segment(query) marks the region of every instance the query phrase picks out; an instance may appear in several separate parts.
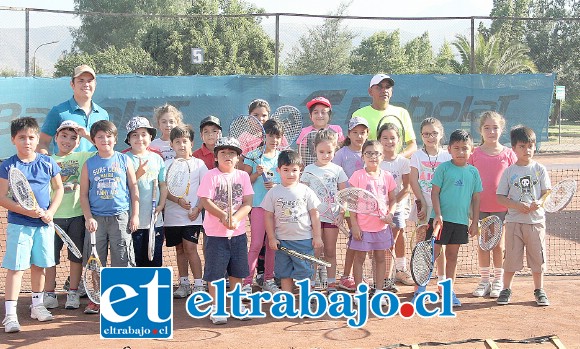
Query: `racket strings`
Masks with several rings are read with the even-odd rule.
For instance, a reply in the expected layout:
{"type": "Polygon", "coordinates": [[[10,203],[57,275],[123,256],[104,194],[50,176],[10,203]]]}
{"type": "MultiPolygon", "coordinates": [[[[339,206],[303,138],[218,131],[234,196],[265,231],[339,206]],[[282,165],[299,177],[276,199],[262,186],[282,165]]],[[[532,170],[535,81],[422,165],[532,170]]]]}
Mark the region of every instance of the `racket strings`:
{"type": "Polygon", "coordinates": [[[101,267],[97,261],[94,259],[89,261],[85,267],[85,272],[83,275],[83,280],[87,294],[92,301],[96,303],[100,303],[100,273],[101,267]]]}
{"type": "Polygon", "coordinates": [[[544,203],[544,207],[546,211],[551,212],[555,212],[560,210],[564,208],[570,202],[574,195],[576,191],[576,182],[573,180],[566,180],[557,184],[550,192],[544,203]]]}
{"type": "Polygon", "coordinates": [[[346,204],[345,208],[351,211],[361,213],[374,213],[378,212],[379,208],[378,202],[374,196],[370,193],[365,190],[358,188],[349,188],[341,190],[337,194],[337,198],[340,203],[346,204]]]}
{"type": "Polygon", "coordinates": [[[430,241],[422,241],[416,245],[414,250],[412,254],[410,266],[411,271],[411,275],[413,279],[418,285],[423,286],[427,284],[433,267],[432,260],[432,254],[431,245],[430,241]]]}
{"type": "Polygon", "coordinates": [[[189,186],[189,180],[190,174],[189,167],[185,161],[175,160],[168,169],[166,177],[167,187],[170,194],[176,197],[183,197],[187,193],[189,186]]]}
{"type": "Polygon", "coordinates": [[[13,197],[22,207],[28,210],[32,210],[36,208],[36,201],[33,194],[32,190],[28,181],[24,175],[20,170],[15,167],[12,167],[9,172],[9,182],[13,197]]]}
{"type": "Polygon", "coordinates": [[[481,229],[479,239],[479,243],[481,248],[488,251],[494,248],[501,239],[502,233],[502,224],[501,220],[496,216],[484,218],[481,222],[481,229]]]}
{"type": "Polygon", "coordinates": [[[230,126],[229,131],[229,136],[237,139],[240,143],[243,155],[247,154],[261,145],[263,145],[264,137],[265,136],[263,126],[259,120],[250,116],[242,116],[235,119],[230,126]]]}

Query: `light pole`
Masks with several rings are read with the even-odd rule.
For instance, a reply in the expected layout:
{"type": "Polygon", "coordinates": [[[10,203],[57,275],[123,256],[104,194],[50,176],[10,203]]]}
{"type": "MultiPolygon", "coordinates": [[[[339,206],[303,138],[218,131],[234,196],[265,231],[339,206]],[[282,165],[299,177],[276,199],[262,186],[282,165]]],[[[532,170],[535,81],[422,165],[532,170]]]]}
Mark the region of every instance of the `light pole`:
{"type": "Polygon", "coordinates": [[[36,53],[37,51],[40,47],[52,44],[58,43],[60,41],[51,41],[53,42],[49,42],[43,43],[36,47],[35,51],[34,49],[33,60],[33,77],[36,76],[36,53]]]}

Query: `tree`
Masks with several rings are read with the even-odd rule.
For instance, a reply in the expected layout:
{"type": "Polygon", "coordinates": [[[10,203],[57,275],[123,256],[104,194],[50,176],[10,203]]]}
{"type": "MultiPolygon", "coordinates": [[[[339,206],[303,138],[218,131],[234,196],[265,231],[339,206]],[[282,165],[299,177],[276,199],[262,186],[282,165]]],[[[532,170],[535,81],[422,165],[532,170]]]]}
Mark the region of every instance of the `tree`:
{"type": "Polygon", "coordinates": [[[206,14],[214,16],[202,17],[194,16],[169,23],[160,23],[150,27],[143,37],[142,47],[149,53],[160,69],[159,73],[166,75],[196,74],[213,75],[240,74],[274,74],[274,54],[275,44],[273,40],[269,38],[260,25],[260,17],[254,16],[226,17],[229,15],[236,15],[250,13],[263,13],[262,9],[255,8],[246,2],[237,0],[197,0],[188,12],[190,14],[206,14]],[[204,48],[204,64],[191,64],[191,48],[204,48]]]}
{"type": "MultiPolygon", "coordinates": [[[[326,18],[322,25],[308,29],[308,33],[302,36],[298,39],[299,44],[293,48],[286,65],[286,73],[293,75],[318,74],[322,75],[335,74],[346,74],[351,72],[349,63],[352,46],[352,40],[357,36],[345,26],[342,18],[326,18]]],[[[349,4],[341,3],[335,13],[330,15],[340,16],[344,14],[349,4]]]]}
{"type": "Polygon", "coordinates": [[[405,44],[404,50],[406,59],[407,73],[418,74],[423,74],[432,73],[434,66],[432,45],[431,45],[428,32],[426,32],[420,36],[413,39],[405,44]]]}
{"type": "Polygon", "coordinates": [[[383,31],[375,33],[362,41],[356,49],[352,51],[350,64],[353,74],[375,74],[384,72],[388,72],[394,74],[404,74],[407,70],[406,66],[405,53],[400,44],[400,33],[398,29],[390,33],[383,31]]]}
{"type": "MultiPolygon", "coordinates": [[[[147,26],[159,22],[172,21],[172,19],[162,19],[153,17],[135,16],[121,16],[80,14],[81,26],[73,31],[74,47],[73,51],[95,53],[110,47],[123,48],[138,43],[147,26]]],[[[167,15],[184,13],[191,2],[183,0],[74,0],[76,11],[85,12],[99,12],[125,14],[160,14],[167,15]]]]}
{"type": "MultiPolygon", "coordinates": [[[[509,47],[502,48],[501,41],[502,35],[492,34],[487,40],[483,34],[478,33],[475,38],[475,50],[474,54],[475,64],[475,69],[474,73],[499,74],[512,74],[524,72],[536,72],[536,68],[531,59],[527,56],[529,49],[525,44],[517,43],[513,43],[509,47]]],[[[461,60],[457,66],[457,73],[466,74],[470,72],[470,56],[471,48],[470,41],[465,35],[456,35],[456,39],[452,44],[459,52],[461,60]]]]}
{"type": "Polygon", "coordinates": [[[158,71],[156,64],[152,59],[149,54],[142,49],[133,47],[118,49],[114,47],[110,47],[103,51],[92,54],[86,53],[72,53],[65,56],[58,61],[55,65],[54,77],[70,76],[75,67],[82,64],[89,64],[99,74],[109,74],[113,75],[124,74],[130,74],[153,75],[158,71]]]}
{"type": "Polygon", "coordinates": [[[440,48],[436,57],[435,58],[435,63],[433,68],[432,73],[445,74],[451,74],[456,72],[458,64],[456,63],[451,44],[446,40],[440,48]]]}
{"type": "MultiPolygon", "coordinates": [[[[501,35],[500,47],[504,48],[514,43],[520,43],[523,41],[525,33],[525,22],[522,20],[516,20],[499,18],[494,20],[491,25],[489,31],[486,36],[488,39],[490,35],[501,35]]],[[[493,0],[494,5],[490,14],[493,17],[528,17],[529,13],[530,5],[531,0],[493,0]]]]}

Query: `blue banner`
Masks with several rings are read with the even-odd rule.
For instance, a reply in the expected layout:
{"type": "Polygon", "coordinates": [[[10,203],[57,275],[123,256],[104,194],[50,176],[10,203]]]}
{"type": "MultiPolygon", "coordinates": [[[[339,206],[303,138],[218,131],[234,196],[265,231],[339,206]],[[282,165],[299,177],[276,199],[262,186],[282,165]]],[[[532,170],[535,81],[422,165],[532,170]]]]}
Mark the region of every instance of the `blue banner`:
{"type": "MultiPolygon", "coordinates": [[[[368,94],[370,75],[298,76],[184,76],[174,77],[132,76],[113,76],[99,75],[97,79],[97,86],[94,100],[108,111],[119,130],[118,149],[124,149],[125,124],[133,116],[142,115],[152,119],[153,109],[166,103],[176,106],[183,112],[185,121],[193,126],[196,131],[196,148],[201,144],[198,135],[199,120],[208,115],[217,115],[225,126],[236,116],[248,113],[247,107],[252,99],[261,98],[268,100],[273,109],[286,104],[296,106],[303,114],[305,127],[311,124],[305,104],[313,97],[326,96],[334,106],[331,123],[341,125],[346,133],[347,120],[356,109],[370,104],[371,100],[368,94]]],[[[547,128],[555,78],[555,74],[519,74],[515,75],[405,75],[393,76],[396,82],[391,103],[405,107],[412,117],[416,133],[419,124],[425,117],[432,116],[441,120],[448,134],[458,128],[470,130],[478,141],[478,116],[485,110],[496,110],[507,118],[508,128],[520,123],[532,127],[541,141],[547,139],[547,128]]],[[[9,122],[16,117],[35,116],[41,124],[51,107],[69,99],[72,95],[69,78],[0,78],[0,143],[11,145],[9,122]]],[[[0,158],[6,158],[14,154],[14,146],[3,146],[0,150],[0,158]]],[[[501,143],[509,143],[509,133],[504,133],[501,143]]]]}

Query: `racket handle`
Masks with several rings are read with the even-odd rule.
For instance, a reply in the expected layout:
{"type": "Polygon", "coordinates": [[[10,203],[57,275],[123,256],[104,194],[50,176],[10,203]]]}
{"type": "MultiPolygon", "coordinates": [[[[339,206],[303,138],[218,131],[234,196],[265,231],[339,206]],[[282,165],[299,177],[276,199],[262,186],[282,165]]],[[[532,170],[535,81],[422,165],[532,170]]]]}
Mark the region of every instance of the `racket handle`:
{"type": "Polygon", "coordinates": [[[90,237],[91,245],[96,245],[96,236],[95,232],[90,232],[90,237]]]}
{"type": "Polygon", "coordinates": [[[261,175],[263,179],[264,182],[267,183],[265,182],[270,182],[269,178],[264,174],[266,173],[262,173],[262,175],[261,175]]]}

